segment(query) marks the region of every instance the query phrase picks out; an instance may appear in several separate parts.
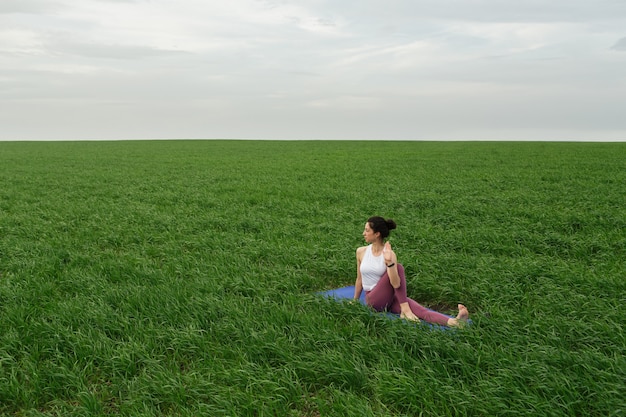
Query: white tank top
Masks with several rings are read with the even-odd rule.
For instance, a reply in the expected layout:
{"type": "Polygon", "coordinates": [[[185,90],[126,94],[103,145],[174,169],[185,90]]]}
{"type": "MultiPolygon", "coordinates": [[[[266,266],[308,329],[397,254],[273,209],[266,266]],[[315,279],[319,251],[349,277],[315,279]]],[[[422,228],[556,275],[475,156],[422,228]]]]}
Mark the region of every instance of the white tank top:
{"type": "Polygon", "coordinates": [[[383,255],[375,256],[372,253],[372,245],[369,245],[366,249],[362,261],[361,259],[360,269],[362,280],[362,286],[365,291],[371,291],[376,285],[386,271],[386,267],[383,255]]]}

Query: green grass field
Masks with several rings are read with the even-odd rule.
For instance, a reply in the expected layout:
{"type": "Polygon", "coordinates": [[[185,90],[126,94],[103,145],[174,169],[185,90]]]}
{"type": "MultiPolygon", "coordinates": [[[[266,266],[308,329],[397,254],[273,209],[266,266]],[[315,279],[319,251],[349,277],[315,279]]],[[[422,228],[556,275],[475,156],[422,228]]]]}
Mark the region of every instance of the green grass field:
{"type": "Polygon", "coordinates": [[[604,143],[169,141],[121,142],[0,142],[0,416],[397,416],[626,416],[626,143],[604,143]],[[361,245],[364,221],[373,214],[392,218],[399,224],[390,241],[407,271],[409,295],[423,304],[448,312],[458,301],[467,304],[474,322],[469,329],[441,332],[381,317],[362,306],[330,301],[314,294],[318,291],[354,284],[356,248],[361,245]]]}

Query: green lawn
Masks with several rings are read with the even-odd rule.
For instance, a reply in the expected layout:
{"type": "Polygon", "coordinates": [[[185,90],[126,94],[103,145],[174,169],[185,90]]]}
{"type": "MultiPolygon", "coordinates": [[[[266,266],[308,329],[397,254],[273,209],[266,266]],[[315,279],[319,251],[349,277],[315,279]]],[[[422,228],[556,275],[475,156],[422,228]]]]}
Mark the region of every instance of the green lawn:
{"type": "Polygon", "coordinates": [[[130,141],[126,142],[0,142],[0,415],[15,416],[435,416],[456,415],[497,416],[626,416],[626,261],[626,143],[191,141],[130,141]],[[371,214],[391,217],[399,224],[390,241],[407,271],[409,296],[424,304],[447,312],[460,301],[468,305],[474,325],[461,331],[438,331],[384,318],[359,305],[333,302],[314,294],[318,291],[354,284],[355,256],[365,221],[371,214]]]}

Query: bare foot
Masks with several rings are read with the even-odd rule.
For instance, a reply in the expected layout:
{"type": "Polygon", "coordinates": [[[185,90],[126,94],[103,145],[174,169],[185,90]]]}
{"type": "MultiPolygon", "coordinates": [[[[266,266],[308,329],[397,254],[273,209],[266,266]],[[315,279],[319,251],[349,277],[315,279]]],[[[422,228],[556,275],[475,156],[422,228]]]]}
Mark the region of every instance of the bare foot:
{"type": "Polygon", "coordinates": [[[469,313],[466,307],[462,304],[458,304],[459,313],[458,314],[456,318],[452,318],[448,319],[447,325],[450,327],[457,327],[461,328],[465,326],[466,325],[469,318],[469,313]]]}
{"type": "Polygon", "coordinates": [[[416,322],[420,322],[420,320],[415,314],[410,311],[406,312],[402,312],[400,315],[400,318],[416,322]]]}
{"type": "Polygon", "coordinates": [[[456,318],[457,320],[462,321],[467,321],[469,318],[469,313],[467,307],[462,304],[458,304],[458,308],[459,312],[456,318]]]}

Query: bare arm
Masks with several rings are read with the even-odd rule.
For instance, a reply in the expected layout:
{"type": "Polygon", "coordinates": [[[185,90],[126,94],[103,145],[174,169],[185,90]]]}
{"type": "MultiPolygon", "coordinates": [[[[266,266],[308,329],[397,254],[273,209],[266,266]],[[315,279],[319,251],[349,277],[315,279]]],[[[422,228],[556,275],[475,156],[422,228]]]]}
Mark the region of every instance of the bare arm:
{"type": "Polygon", "coordinates": [[[355,286],[354,299],[357,300],[360,298],[362,291],[362,278],[360,270],[360,266],[364,251],[365,251],[365,247],[361,247],[356,250],[357,268],[357,275],[355,283],[355,286]]]}
{"type": "Polygon", "coordinates": [[[394,251],[393,251],[389,242],[386,242],[384,246],[383,253],[384,259],[386,265],[391,265],[391,267],[387,267],[387,271],[389,276],[390,283],[394,288],[398,288],[400,285],[400,278],[398,274],[397,263],[397,257],[394,251]]]}

